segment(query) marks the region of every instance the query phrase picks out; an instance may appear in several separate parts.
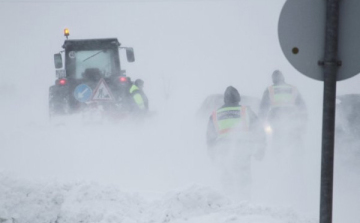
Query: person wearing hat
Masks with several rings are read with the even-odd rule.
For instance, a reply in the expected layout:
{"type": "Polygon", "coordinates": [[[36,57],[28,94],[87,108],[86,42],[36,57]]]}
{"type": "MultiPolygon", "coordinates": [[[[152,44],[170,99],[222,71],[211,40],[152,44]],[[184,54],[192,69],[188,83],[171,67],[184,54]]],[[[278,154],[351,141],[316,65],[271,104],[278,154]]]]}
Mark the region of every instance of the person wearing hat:
{"type": "Polygon", "coordinates": [[[133,84],[130,89],[129,92],[133,101],[133,110],[143,112],[148,111],[149,107],[148,103],[148,99],[143,90],[144,85],[144,81],[140,79],[137,79],[133,84]]]}
{"type": "Polygon", "coordinates": [[[264,118],[265,117],[270,116],[271,119],[275,118],[283,113],[287,111],[291,111],[297,109],[297,110],[306,111],[306,106],[298,90],[295,86],[290,85],[285,82],[285,79],[281,71],[275,70],[272,75],[272,79],[273,85],[269,86],[265,91],[262,98],[260,105],[260,117],[264,118]]]}
{"type": "Polygon", "coordinates": [[[264,124],[269,126],[275,146],[276,149],[283,147],[290,143],[299,145],[301,143],[299,140],[302,136],[302,134],[305,130],[305,125],[307,118],[307,111],[305,103],[296,87],[286,83],[283,75],[280,70],[275,70],[272,74],[272,79],[273,85],[266,88],[260,103],[260,111],[259,115],[264,124]]]}
{"type": "Polygon", "coordinates": [[[214,146],[217,143],[224,140],[225,141],[234,137],[237,138],[241,137],[241,135],[247,135],[247,133],[254,131],[258,125],[258,121],[257,117],[250,107],[240,105],[240,95],[236,88],[230,86],[225,90],[224,97],[224,105],[217,110],[213,112],[211,116],[208,124],[207,133],[207,145],[210,147],[214,146]]]}
{"type": "Polygon", "coordinates": [[[212,113],[209,120],[206,134],[208,150],[210,156],[214,163],[220,167],[222,179],[224,186],[225,193],[236,198],[236,200],[247,200],[250,198],[251,170],[251,160],[253,156],[258,159],[263,158],[265,147],[265,134],[261,125],[259,125],[257,117],[250,107],[240,105],[240,95],[236,88],[230,86],[226,88],[224,95],[224,105],[212,113]]]}

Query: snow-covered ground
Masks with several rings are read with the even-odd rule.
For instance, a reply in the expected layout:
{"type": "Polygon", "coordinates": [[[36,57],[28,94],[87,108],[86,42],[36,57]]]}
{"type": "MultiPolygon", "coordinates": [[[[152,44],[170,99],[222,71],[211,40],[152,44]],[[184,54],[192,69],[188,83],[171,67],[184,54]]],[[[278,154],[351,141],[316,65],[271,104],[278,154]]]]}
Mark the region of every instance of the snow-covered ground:
{"type": "MultiPolygon", "coordinates": [[[[276,223],[289,222],[299,223],[306,222],[315,222],[316,217],[307,209],[297,209],[302,202],[291,203],[284,193],[291,193],[291,191],[284,192],[287,178],[279,180],[280,175],[272,174],[268,168],[265,172],[264,167],[271,168],[271,158],[261,161],[254,161],[254,176],[253,201],[236,201],[222,190],[222,183],[208,156],[204,142],[205,122],[197,119],[191,109],[178,119],[176,109],[171,106],[144,123],[85,123],[77,116],[61,119],[50,122],[40,114],[21,116],[28,111],[17,111],[13,101],[2,100],[8,105],[3,111],[2,121],[6,127],[1,129],[1,149],[0,166],[0,217],[10,222],[40,222],[181,222],[272,222],[276,223]],[[19,118],[10,115],[15,111],[19,118]]],[[[279,168],[272,166],[274,172],[279,168]]]]}
{"type": "MultiPolygon", "coordinates": [[[[1,119],[7,128],[1,128],[1,139],[0,176],[0,217],[10,222],[49,222],[122,222],[126,223],[141,222],[211,222],[292,223],[306,223],[317,222],[319,200],[319,151],[306,149],[302,157],[290,157],[286,155],[275,154],[268,150],[262,161],[253,160],[253,170],[252,199],[248,201],[233,200],[231,195],[223,191],[221,179],[208,156],[204,141],[205,121],[196,119],[195,113],[190,109],[177,119],[176,107],[169,106],[144,123],[83,123],[80,117],[75,116],[50,122],[39,114],[21,118],[1,119]],[[303,161],[302,171],[294,172],[292,162],[303,161]]],[[[340,168],[335,189],[335,220],[350,216],[349,222],[357,222],[359,218],[356,212],[357,202],[359,198],[359,172],[355,170],[349,173],[347,169],[340,168]]],[[[11,100],[3,111],[9,118],[16,108],[11,100]]],[[[306,146],[316,148],[318,141],[308,133],[306,146]]],[[[18,110],[17,114],[27,113],[18,110]]]]}
{"type": "Polygon", "coordinates": [[[208,187],[195,185],[169,192],[150,201],[138,193],[122,192],[118,187],[91,183],[78,182],[69,184],[63,184],[53,181],[33,181],[21,180],[1,172],[0,179],[0,187],[1,195],[0,212],[2,220],[9,219],[4,222],[37,222],[41,223],[62,222],[99,222],[103,223],[122,222],[127,223],[144,222],[207,222],[211,223],[226,222],[240,223],[245,222],[259,223],[263,222],[274,223],[307,223],[316,222],[315,219],[303,217],[293,210],[252,204],[247,202],[234,203],[222,194],[208,187]]]}

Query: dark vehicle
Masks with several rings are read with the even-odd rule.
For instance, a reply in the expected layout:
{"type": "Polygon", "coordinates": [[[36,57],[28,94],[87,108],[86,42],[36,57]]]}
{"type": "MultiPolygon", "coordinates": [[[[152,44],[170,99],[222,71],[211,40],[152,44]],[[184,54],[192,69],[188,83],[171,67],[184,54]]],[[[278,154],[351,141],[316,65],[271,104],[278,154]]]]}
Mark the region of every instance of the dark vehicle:
{"type": "Polygon", "coordinates": [[[337,96],[336,115],[336,132],[337,136],[343,138],[360,140],[359,138],[360,132],[360,94],[349,94],[337,96]]]}
{"type": "Polygon", "coordinates": [[[134,62],[134,56],[133,49],[128,47],[122,47],[117,38],[110,38],[108,39],[65,40],[63,45],[64,51],[54,55],[54,59],[57,78],[54,85],[49,88],[49,109],[50,117],[56,115],[66,115],[80,112],[95,108],[99,109],[110,114],[118,114],[131,111],[129,90],[132,84],[130,78],[126,76],[125,71],[121,69],[119,50],[126,49],[127,62],[134,62]],[[64,55],[64,65],[62,57],[64,55]]]}
{"type": "Polygon", "coordinates": [[[335,141],[336,151],[339,157],[341,157],[344,163],[348,165],[355,165],[359,166],[360,154],[360,98],[360,94],[348,94],[344,95],[337,96],[336,111],[336,123],[335,128],[336,132],[335,137],[335,141]]]}

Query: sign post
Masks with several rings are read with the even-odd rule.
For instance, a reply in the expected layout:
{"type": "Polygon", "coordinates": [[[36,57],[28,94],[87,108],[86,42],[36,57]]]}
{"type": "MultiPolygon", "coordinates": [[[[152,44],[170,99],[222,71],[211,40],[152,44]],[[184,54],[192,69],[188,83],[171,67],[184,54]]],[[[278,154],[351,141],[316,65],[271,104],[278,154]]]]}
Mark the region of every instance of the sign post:
{"type": "Polygon", "coordinates": [[[326,11],[325,40],[325,44],[324,61],[318,64],[324,66],[324,82],[323,115],[322,138],[321,173],[320,211],[320,223],[332,223],[333,192],[334,152],[335,121],[336,95],[336,89],[337,73],[338,67],[341,63],[337,59],[338,49],[339,4],[339,0],[327,0],[326,11]]]}
{"type": "Polygon", "coordinates": [[[360,27],[357,22],[360,21],[360,0],[287,0],[281,12],[279,21],[278,30],[280,44],[283,52],[288,61],[301,73],[311,78],[324,82],[323,109],[322,142],[321,169],[320,212],[320,223],[331,223],[333,210],[334,152],[336,95],[336,82],[347,79],[360,73],[360,27]]]}

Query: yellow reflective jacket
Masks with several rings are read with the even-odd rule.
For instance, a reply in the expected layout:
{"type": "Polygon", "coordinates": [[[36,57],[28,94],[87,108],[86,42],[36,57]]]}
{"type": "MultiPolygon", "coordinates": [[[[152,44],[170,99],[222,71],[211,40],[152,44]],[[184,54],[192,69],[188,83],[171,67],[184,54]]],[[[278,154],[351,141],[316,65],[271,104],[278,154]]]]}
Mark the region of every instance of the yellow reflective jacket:
{"type": "Polygon", "coordinates": [[[133,99],[136,104],[141,110],[145,109],[145,103],[143,98],[138,87],[137,87],[134,83],[130,89],[129,93],[131,94],[133,99]]]}
{"type": "Polygon", "coordinates": [[[286,84],[283,84],[279,85],[275,85],[271,86],[268,88],[270,100],[270,106],[271,108],[282,107],[291,107],[295,106],[295,101],[298,95],[298,93],[297,89],[293,86],[286,84]]]}
{"type": "Polygon", "coordinates": [[[247,111],[247,107],[243,106],[237,106],[233,107],[225,107],[221,108],[216,111],[213,112],[212,116],[212,120],[213,122],[219,138],[226,137],[229,133],[240,132],[245,132],[249,131],[249,127],[250,121],[249,116],[247,111]]]}

